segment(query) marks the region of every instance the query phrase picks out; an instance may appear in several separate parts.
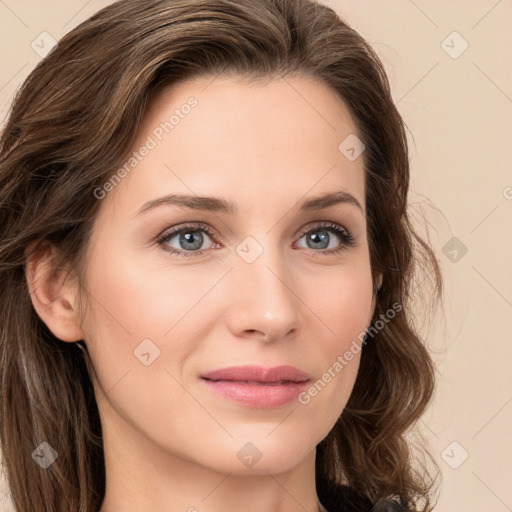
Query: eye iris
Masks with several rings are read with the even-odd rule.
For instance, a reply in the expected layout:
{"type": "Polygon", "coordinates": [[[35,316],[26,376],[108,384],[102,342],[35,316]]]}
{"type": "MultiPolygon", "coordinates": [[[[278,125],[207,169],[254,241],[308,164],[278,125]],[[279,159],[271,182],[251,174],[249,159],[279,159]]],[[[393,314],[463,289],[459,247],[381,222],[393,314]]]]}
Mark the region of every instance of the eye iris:
{"type": "Polygon", "coordinates": [[[198,231],[189,231],[187,232],[181,233],[180,238],[180,246],[184,249],[188,250],[193,249],[198,249],[202,246],[203,242],[203,238],[202,234],[198,231]],[[191,246],[186,246],[182,243],[183,241],[187,244],[193,244],[192,248],[191,246]],[[195,242],[194,240],[195,237],[195,242]]]}
{"type": "Polygon", "coordinates": [[[321,231],[317,231],[307,236],[308,244],[309,247],[309,241],[313,239],[313,244],[314,244],[312,248],[319,248],[323,249],[327,247],[329,243],[329,236],[327,232],[328,231],[323,230],[321,231]],[[321,247],[318,246],[318,245],[314,245],[320,242],[321,247]]]}

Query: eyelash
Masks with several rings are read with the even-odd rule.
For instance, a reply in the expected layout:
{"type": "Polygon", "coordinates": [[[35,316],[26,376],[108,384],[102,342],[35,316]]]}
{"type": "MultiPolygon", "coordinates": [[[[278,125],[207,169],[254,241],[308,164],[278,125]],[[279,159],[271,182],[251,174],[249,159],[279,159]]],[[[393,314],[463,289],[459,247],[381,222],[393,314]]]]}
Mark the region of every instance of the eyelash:
{"type": "MultiPolygon", "coordinates": [[[[197,257],[202,255],[206,250],[196,251],[188,251],[175,249],[165,245],[170,240],[181,233],[188,232],[205,231],[210,238],[214,239],[214,235],[211,229],[207,224],[201,223],[193,223],[178,228],[174,228],[161,234],[157,239],[157,243],[168,253],[184,257],[197,257]]],[[[311,228],[301,231],[299,239],[309,233],[325,230],[335,232],[337,236],[341,239],[341,243],[339,247],[335,249],[317,251],[310,248],[310,252],[331,255],[335,255],[346,249],[355,245],[355,240],[351,233],[346,229],[334,223],[325,221],[311,228]]]]}

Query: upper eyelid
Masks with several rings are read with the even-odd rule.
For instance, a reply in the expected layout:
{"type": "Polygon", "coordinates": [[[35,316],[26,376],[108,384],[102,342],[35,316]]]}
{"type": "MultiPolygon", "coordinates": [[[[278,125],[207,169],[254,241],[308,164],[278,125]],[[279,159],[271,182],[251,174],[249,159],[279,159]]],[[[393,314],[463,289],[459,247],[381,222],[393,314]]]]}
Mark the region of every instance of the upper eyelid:
{"type": "Polygon", "coordinates": [[[179,233],[183,231],[190,230],[190,231],[197,230],[205,230],[208,234],[214,236],[212,235],[218,232],[206,224],[199,222],[194,222],[188,223],[182,226],[174,227],[165,229],[158,237],[158,240],[168,236],[173,235],[174,236],[179,233]]]}

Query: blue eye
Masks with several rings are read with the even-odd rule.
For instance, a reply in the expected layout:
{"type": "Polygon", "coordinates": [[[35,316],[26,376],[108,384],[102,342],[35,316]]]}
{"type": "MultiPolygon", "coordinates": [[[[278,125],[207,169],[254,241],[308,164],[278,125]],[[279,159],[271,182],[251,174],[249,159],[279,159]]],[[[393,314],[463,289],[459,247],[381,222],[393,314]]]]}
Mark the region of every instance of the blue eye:
{"type": "Polygon", "coordinates": [[[328,222],[326,222],[313,228],[303,232],[301,238],[305,236],[308,244],[308,248],[313,249],[322,249],[324,254],[336,254],[349,247],[352,247],[356,244],[354,238],[349,231],[336,224],[328,222]],[[330,248],[328,247],[333,237],[328,234],[334,232],[339,240],[341,240],[341,244],[334,248],[330,248]],[[326,251],[323,249],[330,249],[326,251]]]}
{"type": "Polygon", "coordinates": [[[177,228],[172,228],[159,237],[157,241],[159,245],[163,246],[164,250],[172,254],[175,254],[186,257],[191,257],[201,255],[196,253],[201,253],[205,251],[199,251],[204,242],[204,237],[200,232],[206,232],[209,238],[214,236],[209,228],[206,224],[196,223],[177,228]],[[168,246],[168,242],[175,238],[178,238],[178,242],[181,247],[182,248],[178,249],[168,246]]]}
{"type": "MultiPolygon", "coordinates": [[[[205,236],[201,233],[206,233],[206,239],[215,237],[207,224],[199,223],[194,223],[177,228],[172,228],[158,237],[157,242],[168,253],[186,257],[191,257],[202,256],[206,251],[206,249],[200,250],[205,241],[205,236]],[[178,248],[168,245],[175,237],[180,247],[178,248]]],[[[324,222],[306,230],[302,231],[299,239],[306,237],[307,249],[314,253],[319,253],[319,255],[333,255],[355,245],[355,239],[348,230],[334,223],[328,222],[324,222]],[[329,233],[334,233],[336,238],[341,242],[335,248],[328,248],[333,238],[329,233]]]]}

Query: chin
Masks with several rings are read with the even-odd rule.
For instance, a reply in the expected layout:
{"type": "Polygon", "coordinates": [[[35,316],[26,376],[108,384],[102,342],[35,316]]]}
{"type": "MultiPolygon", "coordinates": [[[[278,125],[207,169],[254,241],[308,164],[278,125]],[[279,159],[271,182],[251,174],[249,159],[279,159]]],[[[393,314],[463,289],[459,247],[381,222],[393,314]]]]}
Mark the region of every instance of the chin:
{"type": "Polygon", "coordinates": [[[255,437],[242,439],[234,439],[230,446],[222,447],[210,454],[211,467],[218,472],[241,476],[252,475],[261,475],[285,473],[300,464],[307,456],[315,453],[316,444],[306,445],[303,439],[296,443],[286,442],[277,436],[271,440],[272,434],[265,440],[267,433],[259,438],[255,437]]]}

